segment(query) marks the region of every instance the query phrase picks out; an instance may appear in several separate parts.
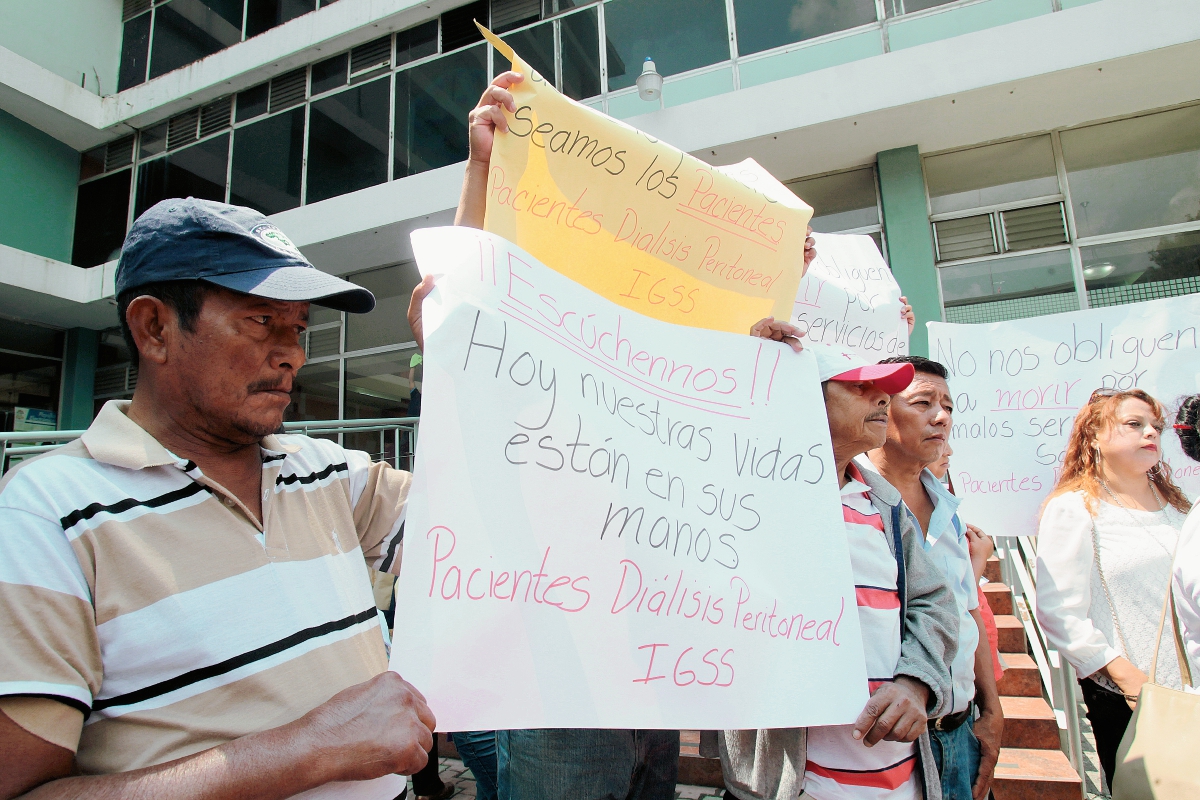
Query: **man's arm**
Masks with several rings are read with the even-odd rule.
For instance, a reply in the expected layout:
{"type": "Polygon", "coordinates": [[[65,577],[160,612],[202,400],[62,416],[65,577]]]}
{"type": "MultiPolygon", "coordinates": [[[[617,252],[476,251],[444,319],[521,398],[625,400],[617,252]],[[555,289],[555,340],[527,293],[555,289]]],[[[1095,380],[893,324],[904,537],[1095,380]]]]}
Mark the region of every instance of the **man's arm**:
{"type": "Polygon", "coordinates": [[[524,79],[519,73],[509,71],[497,76],[483,94],[477,105],[469,114],[468,121],[469,143],[469,154],[460,201],[455,218],[455,225],[478,228],[483,228],[485,216],[487,186],[491,152],[496,130],[507,132],[508,124],[503,111],[515,112],[516,106],[509,88],[524,79]]]}
{"type": "Polygon", "coordinates": [[[975,654],[975,680],[976,694],[975,701],[980,710],[980,717],[975,723],[974,731],[980,745],[981,755],[978,773],[973,788],[973,800],[985,800],[991,788],[1002,739],[1004,720],[993,670],[991,650],[981,613],[977,607],[969,612],[977,625],[979,638],[975,654]]]}
{"type": "Polygon", "coordinates": [[[167,797],[177,800],[273,800],[287,797],[335,781],[366,780],[396,773],[411,774],[425,766],[435,721],[421,694],[394,673],[386,672],[368,681],[348,688],[291,724],[250,735],[184,758],[140,770],[103,776],[76,776],[71,751],[36,737],[0,713],[0,799],[8,800],[21,794],[28,800],[75,798],[90,800],[149,800],[167,797]]]}
{"type": "Polygon", "coordinates": [[[897,677],[904,675],[918,680],[931,690],[927,712],[930,717],[936,717],[949,712],[952,680],[950,667],[957,652],[959,631],[957,602],[943,575],[924,549],[921,538],[908,514],[902,514],[902,539],[905,555],[907,594],[906,616],[901,646],[901,655],[896,672],[897,677]]]}
{"type": "Polygon", "coordinates": [[[881,686],[871,697],[855,724],[852,734],[870,746],[883,739],[891,741],[915,741],[925,729],[928,718],[941,713],[949,698],[948,688],[951,684],[950,665],[956,652],[958,631],[956,602],[941,573],[925,553],[909,514],[903,512],[901,519],[905,560],[907,596],[900,657],[893,682],[881,686]]]}

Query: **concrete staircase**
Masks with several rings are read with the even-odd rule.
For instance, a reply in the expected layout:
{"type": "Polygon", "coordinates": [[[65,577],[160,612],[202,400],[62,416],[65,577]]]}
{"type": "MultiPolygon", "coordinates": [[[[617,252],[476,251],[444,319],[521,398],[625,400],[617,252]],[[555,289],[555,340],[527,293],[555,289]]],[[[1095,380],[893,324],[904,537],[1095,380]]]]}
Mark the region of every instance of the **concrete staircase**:
{"type": "Polygon", "coordinates": [[[983,590],[997,623],[1000,654],[1005,673],[998,686],[1005,718],[1005,728],[993,792],[995,800],[1081,800],[1081,779],[1063,751],[1057,720],[1044,692],[1038,669],[1028,650],[1023,622],[1015,615],[1011,590],[1000,581],[1000,561],[994,557],[988,562],[985,576],[990,581],[983,590]]]}
{"type": "MultiPolygon", "coordinates": [[[[1036,664],[1030,654],[1022,621],[1015,615],[1012,593],[1001,581],[999,560],[994,557],[988,563],[985,575],[989,581],[983,590],[997,623],[1000,654],[1005,673],[998,687],[1006,721],[993,792],[994,800],[1078,800],[1082,797],[1081,780],[1063,751],[1058,724],[1053,710],[1047,700],[1036,664]]],[[[695,731],[683,731],[681,740],[680,783],[717,787],[723,787],[719,759],[701,757],[700,752],[700,733],[695,731]]]]}

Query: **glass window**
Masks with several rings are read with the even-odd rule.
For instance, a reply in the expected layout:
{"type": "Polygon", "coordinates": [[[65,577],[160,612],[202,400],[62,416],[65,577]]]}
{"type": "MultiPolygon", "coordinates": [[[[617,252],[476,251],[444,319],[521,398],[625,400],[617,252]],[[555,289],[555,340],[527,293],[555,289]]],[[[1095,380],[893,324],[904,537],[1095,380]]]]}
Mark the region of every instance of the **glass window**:
{"type": "Polygon", "coordinates": [[[653,58],[658,73],[668,76],[728,60],[730,55],[728,29],[724,0],[612,0],[605,8],[605,27],[610,53],[608,63],[608,82],[610,91],[633,86],[646,58],[653,58]]]}
{"type": "Polygon", "coordinates": [[[270,83],[264,83],[240,92],[237,96],[236,122],[241,122],[267,113],[270,83]]]}
{"type": "Polygon", "coordinates": [[[300,369],[293,384],[292,401],[287,410],[286,417],[287,421],[318,420],[335,420],[339,418],[340,360],[333,360],[314,364],[310,362],[300,369]]]}
{"type": "Polygon", "coordinates": [[[79,178],[81,181],[102,174],[105,170],[105,164],[107,152],[107,145],[101,146],[81,153],[80,174],[79,178]]]}
{"type": "Polygon", "coordinates": [[[154,78],[203,58],[240,41],[242,37],[243,0],[171,0],[171,2],[157,6],[154,13],[154,33],[149,77],[154,78]]]}
{"type": "Polygon", "coordinates": [[[417,352],[414,348],[361,357],[346,359],[346,387],[344,413],[344,419],[400,417],[407,416],[410,401],[413,390],[420,391],[419,367],[412,368],[413,378],[409,378],[411,356],[417,352]]]}
{"type": "Polygon", "coordinates": [[[876,21],[875,0],[734,0],[739,53],[745,55],[843,30],[876,21]]]}
{"type": "MultiPolygon", "coordinates": [[[[552,86],[556,85],[555,55],[553,22],[548,22],[514,33],[502,37],[518,54],[552,86]]],[[[498,75],[510,68],[507,59],[497,53],[493,59],[493,72],[498,75]]]]}
{"type": "Polygon", "coordinates": [[[164,122],[158,125],[141,130],[139,141],[140,150],[139,157],[143,159],[162,153],[166,148],[169,123],[164,122]]]}
{"type": "Polygon", "coordinates": [[[307,201],[311,203],[376,185],[387,180],[389,89],[389,80],[385,77],[312,103],[309,135],[307,201]]]}
{"type": "Polygon", "coordinates": [[[17,430],[41,429],[42,425],[53,421],[58,407],[61,363],[58,359],[63,355],[63,335],[61,331],[0,318],[0,340],[5,351],[0,351],[0,431],[12,431],[19,415],[23,419],[33,415],[32,425],[17,424],[17,430]],[[50,414],[30,415],[17,409],[36,409],[50,414]]]}
{"type": "Polygon", "coordinates": [[[440,16],[442,52],[448,52],[484,40],[475,24],[476,20],[485,25],[489,19],[489,6],[487,0],[478,0],[446,12],[440,16]]]}
{"type": "Polygon", "coordinates": [[[348,83],[349,53],[344,53],[314,64],[312,68],[311,79],[311,94],[316,95],[342,87],[348,83]]]}
{"type": "MultiPolygon", "coordinates": [[[[421,366],[410,367],[412,357],[418,351],[411,349],[345,360],[346,366],[344,417],[348,419],[394,418],[420,415],[421,366]]],[[[409,466],[412,449],[411,437],[405,432],[385,431],[364,431],[354,433],[348,432],[343,435],[344,447],[365,451],[375,460],[386,460],[394,463],[398,444],[401,465],[409,466]]]]}
{"type": "Polygon", "coordinates": [[[1077,235],[1081,237],[1200,220],[1200,105],[1167,112],[1064,132],[1061,141],[1075,215],[1077,235]]]}
{"type": "Polygon", "coordinates": [[[599,95],[601,91],[599,49],[598,10],[593,8],[563,18],[560,23],[561,53],[561,84],[563,94],[577,100],[582,100],[599,95]]]}
{"type": "Polygon", "coordinates": [[[1083,271],[1090,306],[1105,306],[1179,295],[1200,291],[1200,230],[1177,234],[1081,248],[1083,271]]]}
{"type": "Polygon", "coordinates": [[[947,322],[975,323],[990,322],[1078,310],[1069,250],[1064,250],[976,262],[941,268],[939,272],[947,322]]]}
{"type": "Polygon", "coordinates": [[[395,136],[395,154],[394,177],[399,178],[455,163],[468,157],[468,144],[466,120],[469,111],[474,107],[487,83],[486,52],[484,45],[472,48],[396,73],[395,136]]]}
{"type": "Polygon", "coordinates": [[[377,304],[374,310],[367,314],[347,314],[346,327],[346,351],[353,351],[387,345],[411,342],[414,338],[407,322],[407,310],[412,291],[420,281],[420,276],[413,262],[402,264],[355,274],[347,278],[353,282],[368,289],[375,295],[377,304]]]}
{"type": "Polygon", "coordinates": [[[952,2],[955,0],[884,0],[885,9],[887,16],[896,16],[932,8],[952,2]]]}
{"type": "Polygon", "coordinates": [[[860,169],[819,177],[788,182],[787,187],[814,209],[814,216],[811,223],[815,232],[832,233],[860,228],[879,224],[878,201],[873,167],[860,169]]]}
{"type": "Polygon", "coordinates": [[[436,54],[438,50],[438,22],[436,19],[407,30],[399,32],[396,36],[396,57],[395,64],[399,66],[421,58],[436,54]]]}
{"type": "Polygon", "coordinates": [[[1060,192],[1050,136],[1045,135],[928,157],[923,160],[932,213],[941,214],[1035,198],[1056,195],[1060,192]]]}
{"type": "Polygon", "coordinates": [[[246,37],[252,37],[316,9],[316,0],[247,0],[246,37]]]}
{"type": "Polygon", "coordinates": [[[105,263],[118,255],[125,238],[129,203],[130,182],[132,171],[127,169],[81,185],[78,190],[72,259],[72,264],[86,268],[105,263]]]}
{"type": "Polygon", "coordinates": [[[146,13],[124,23],[123,30],[121,60],[118,83],[118,91],[122,91],[145,82],[146,76],[150,31],[152,14],[146,13]]]}
{"type": "Polygon", "coordinates": [[[304,125],[304,109],[300,107],[237,129],[234,137],[230,186],[230,203],[248,206],[268,215],[280,212],[300,205],[304,125]]]}
{"type": "Polygon", "coordinates": [[[229,133],[223,135],[171,153],[164,157],[141,163],[138,168],[137,202],[135,216],[139,216],[156,203],[167,198],[193,197],[224,202],[229,148],[229,133]]]}

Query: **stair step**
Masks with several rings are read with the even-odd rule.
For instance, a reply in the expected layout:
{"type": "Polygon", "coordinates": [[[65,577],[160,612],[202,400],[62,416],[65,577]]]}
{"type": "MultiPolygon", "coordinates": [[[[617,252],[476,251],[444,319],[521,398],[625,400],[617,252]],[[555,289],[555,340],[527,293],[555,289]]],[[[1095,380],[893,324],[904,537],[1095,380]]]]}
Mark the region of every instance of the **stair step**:
{"type": "Polygon", "coordinates": [[[1081,779],[1061,750],[1001,748],[992,791],[995,800],[1079,800],[1081,793],[1081,779]]]}
{"type": "Polygon", "coordinates": [[[984,596],[987,600],[993,615],[1013,615],[1013,601],[1010,587],[1000,582],[991,582],[981,587],[984,596]]]}
{"type": "Polygon", "coordinates": [[[692,786],[700,786],[721,789],[725,787],[720,758],[706,758],[681,754],[679,760],[678,775],[677,779],[679,783],[692,786]]]}
{"type": "Polygon", "coordinates": [[[1001,696],[1000,701],[1005,720],[1002,747],[1055,750],[1061,747],[1057,721],[1053,710],[1045,700],[1040,697],[1023,697],[1001,696]]]}
{"type": "Polygon", "coordinates": [[[1026,640],[1024,628],[1020,619],[1016,616],[995,614],[995,619],[998,631],[998,648],[1001,653],[1026,653],[1026,640]]]}
{"type": "Polygon", "coordinates": [[[984,577],[993,582],[1001,582],[1001,564],[1000,560],[997,556],[993,555],[985,563],[985,568],[984,577]]]}
{"type": "Polygon", "coordinates": [[[1034,659],[1026,653],[1001,653],[1002,659],[1005,666],[1005,672],[998,684],[998,693],[1003,696],[1042,697],[1041,677],[1034,659]]]}

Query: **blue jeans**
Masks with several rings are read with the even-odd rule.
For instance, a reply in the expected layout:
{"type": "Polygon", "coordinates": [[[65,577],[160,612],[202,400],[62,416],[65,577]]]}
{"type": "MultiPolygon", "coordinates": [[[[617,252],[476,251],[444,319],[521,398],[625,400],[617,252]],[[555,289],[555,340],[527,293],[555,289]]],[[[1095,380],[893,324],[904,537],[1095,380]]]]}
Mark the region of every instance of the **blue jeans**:
{"type": "Polygon", "coordinates": [[[973,732],[974,721],[970,719],[951,732],[930,730],[933,756],[941,778],[943,800],[972,800],[972,786],[978,774],[981,757],[980,745],[973,732]]]}
{"type": "Polygon", "coordinates": [[[475,779],[477,800],[497,800],[497,752],[495,731],[469,731],[450,734],[464,763],[471,771],[475,779]]]}
{"type": "Polygon", "coordinates": [[[674,800],[680,747],[678,730],[572,729],[532,729],[497,731],[498,779],[500,800],[674,800]]]}

